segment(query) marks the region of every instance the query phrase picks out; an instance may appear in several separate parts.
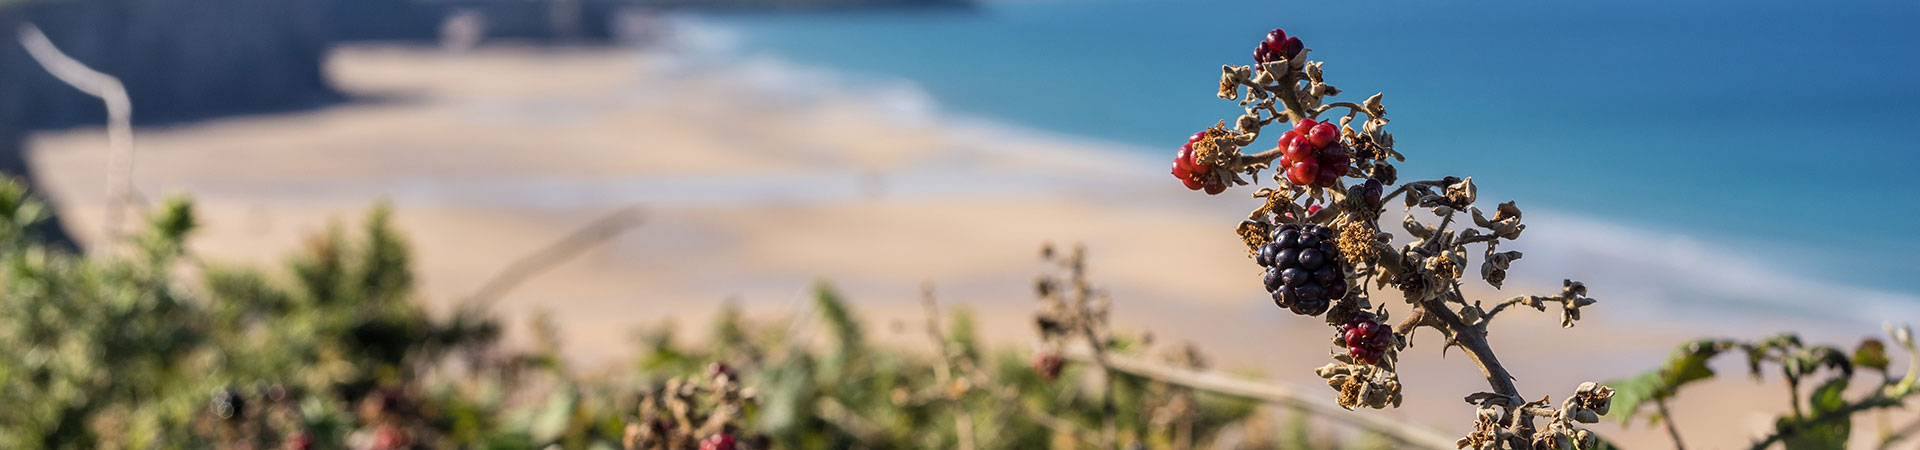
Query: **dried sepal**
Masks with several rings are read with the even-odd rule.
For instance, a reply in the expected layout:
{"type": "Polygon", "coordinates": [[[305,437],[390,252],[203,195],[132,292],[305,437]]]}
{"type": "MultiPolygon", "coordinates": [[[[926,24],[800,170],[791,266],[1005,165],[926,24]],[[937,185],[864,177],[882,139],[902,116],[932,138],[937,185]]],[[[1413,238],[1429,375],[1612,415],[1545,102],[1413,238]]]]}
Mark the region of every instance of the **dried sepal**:
{"type": "Polygon", "coordinates": [[[1252,69],[1248,66],[1223,65],[1219,88],[1217,95],[1220,99],[1233,100],[1239,100],[1239,87],[1244,84],[1251,84],[1252,69]]]}
{"type": "Polygon", "coordinates": [[[1236,233],[1240,235],[1244,244],[1248,247],[1248,257],[1254,257],[1260,247],[1268,243],[1271,226],[1268,221],[1251,218],[1240,223],[1236,229],[1236,233]]]}
{"type": "Polygon", "coordinates": [[[1455,209],[1463,209],[1477,200],[1477,189],[1472,181],[1472,177],[1465,177],[1446,186],[1444,190],[1446,205],[1455,209]]]}
{"type": "Polygon", "coordinates": [[[1600,417],[1609,413],[1614,390],[1610,387],[1593,382],[1585,382],[1578,386],[1575,394],[1567,398],[1563,403],[1561,411],[1562,418],[1581,423],[1597,423],[1600,417]]]}
{"type": "Polygon", "coordinates": [[[1361,406],[1377,409],[1400,406],[1402,400],[1401,389],[1396,373],[1389,369],[1378,366],[1354,363],[1349,356],[1341,355],[1336,357],[1339,362],[1331,363],[1315,369],[1315,373],[1327,381],[1329,386],[1337,392],[1336,403],[1345,408],[1351,410],[1361,406]]]}
{"type": "Polygon", "coordinates": [[[1517,239],[1526,226],[1520,222],[1522,213],[1513,202],[1509,201],[1499,205],[1494,216],[1490,219],[1485,217],[1480,210],[1476,208],[1471,211],[1475,224],[1492,231],[1494,235],[1507,240],[1517,239]]]}
{"type": "Polygon", "coordinates": [[[1475,417],[1471,431],[1465,436],[1456,441],[1457,448],[1463,449],[1486,450],[1498,450],[1503,448],[1502,444],[1511,442],[1516,436],[1505,428],[1508,417],[1508,409],[1501,405],[1482,403],[1475,411],[1475,417]]]}
{"type": "Polygon", "coordinates": [[[1494,245],[1488,245],[1481,269],[1481,275],[1482,279],[1497,289],[1502,287],[1504,281],[1512,261],[1520,259],[1523,253],[1517,251],[1496,252],[1494,245]]]}

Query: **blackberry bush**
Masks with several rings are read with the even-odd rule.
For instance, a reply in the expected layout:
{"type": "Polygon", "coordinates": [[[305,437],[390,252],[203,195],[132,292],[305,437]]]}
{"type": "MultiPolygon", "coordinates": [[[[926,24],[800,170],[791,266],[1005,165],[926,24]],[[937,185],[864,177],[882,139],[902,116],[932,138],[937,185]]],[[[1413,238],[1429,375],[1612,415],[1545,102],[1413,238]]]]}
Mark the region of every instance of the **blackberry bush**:
{"type": "MultiPolygon", "coordinates": [[[[1337,333],[1331,353],[1334,362],[1316,370],[1337,392],[1341,407],[1398,405],[1400,382],[1391,361],[1417,328],[1434,328],[1448,347],[1460,347],[1485,373],[1490,391],[1467,397],[1478,409],[1475,433],[1456,442],[1461,448],[1592,448],[1597,437],[1574,425],[1598,419],[1523,397],[1485,339],[1490,321],[1505,308],[1519,303],[1545,311],[1545,303],[1561,304],[1563,326],[1572,326],[1582,307],[1593,304],[1584,284],[1568,280],[1559,295],[1514,297],[1487,309],[1461,292],[1461,279],[1468,271],[1470,254],[1480,254],[1480,277],[1497,290],[1520,252],[1497,250],[1500,243],[1517,239],[1524,229],[1519,208],[1509,201],[1487,212],[1476,205],[1477,191],[1472,178],[1448,176],[1402,183],[1394,165],[1405,160],[1390,132],[1381,93],[1358,102],[1332,100],[1342,92],[1326,81],[1324,63],[1311,61],[1301,39],[1276,28],[1257,44],[1252,66],[1223,65],[1217,96],[1240,103],[1245,114],[1191,136],[1176,158],[1174,172],[1188,188],[1217,194],[1232,186],[1255,184],[1269,168],[1273,185],[1251,193],[1262,201],[1237,228],[1252,258],[1263,268],[1262,282],[1276,304],[1302,316],[1322,316],[1337,333]],[[1386,324],[1387,305],[1374,305],[1371,299],[1381,294],[1402,298],[1408,310],[1396,327],[1386,324]],[[1408,234],[1399,243],[1380,221],[1391,213],[1408,234]],[[1277,134],[1266,151],[1242,152],[1271,134],[1277,134]],[[1397,196],[1404,209],[1389,212],[1387,205],[1397,196]],[[1535,419],[1548,419],[1545,427],[1536,426],[1535,419]]],[[[1593,384],[1576,391],[1582,405],[1604,404],[1613,390],[1593,384]]]]}

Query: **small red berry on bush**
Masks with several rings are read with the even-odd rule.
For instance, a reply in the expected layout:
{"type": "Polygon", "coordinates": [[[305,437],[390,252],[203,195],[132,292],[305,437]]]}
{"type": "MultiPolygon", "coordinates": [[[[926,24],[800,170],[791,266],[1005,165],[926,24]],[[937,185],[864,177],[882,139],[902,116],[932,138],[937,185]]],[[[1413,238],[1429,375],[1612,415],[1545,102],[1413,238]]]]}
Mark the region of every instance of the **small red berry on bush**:
{"type": "Polygon", "coordinates": [[[1190,136],[1188,142],[1177,152],[1170,170],[1171,174],[1178,179],[1190,190],[1204,190],[1209,194],[1217,194],[1223,192],[1227,186],[1217,177],[1210,176],[1213,166],[1200,163],[1196,160],[1197,156],[1193,145],[1205,139],[1207,131],[1201,131],[1190,136]]]}
{"type": "Polygon", "coordinates": [[[1286,171],[1287,180],[1297,186],[1331,187],[1348,171],[1351,161],[1347,148],[1340,140],[1340,131],[1337,125],[1308,118],[1300,121],[1281,137],[1282,155],[1279,168],[1286,171]]]}
{"type": "Polygon", "coordinates": [[[1307,136],[1311,131],[1319,122],[1311,118],[1305,118],[1296,123],[1292,131],[1303,136],[1307,136]]]}
{"type": "Polygon", "coordinates": [[[1312,143],[1316,147],[1325,147],[1339,138],[1339,131],[1336,126],[1331,123],[1322,122],[1314,126],[1309,133],[1312,143]]]}
{"type": "Polygon", "coordinates": [[[1034,356],[1031,362],[1033,369],[1044,379],[1050,381],[1057,379],[1064,366],[1064,359],[1058,355],[1050,352],[1037,352],[1034,356]]]}
{"type": "Polygon", "coordinates": [[[309,431],[302,430],[296,432],[287,439],[284,443],[285,450],[310,450],[314,447],[315,443],[313,435],[309,431]]]}
{"type": "Polygon", "coordinates": [[[1363,199],[1369,207],[1378,208],[1382,206],[1383,200],[1383,184],[1377,179],[1370,178],[1363,184],[1363,199]]]}
{"type": "Polygon", "coordinates": [[[736,446],[734,437],[727,433],[722,432],[712,435],[700,442],[700,450],[734,450],[736,446]]]}
{"type": "Polygon", "coordinates": [[[1296,37],[1289,37],[1281,28],[1270,31],[1257,47],[1254,53],[1257,62],[1264,63],[1284,58],[1292,58],[1297,56],[1304,47],[1302,42],[1296,37]]]}
{"type": "Polygon", "coordinates": [[[1318,176],[1318,163],[1311,159],[1294,161],[1292,166],[1288,168],[1287,177],[1292,183],[1303,186],[1312,184],[1318,176]]]}
{"type": "Polygon", "coordinates": [[[1320,187],[1331,187],[1340,176],[1331,165],[1321,167],[1313,184],[1320,187]]]}
{"type": "Polygon", "coordinates": [[[1394,344],[1393,332],[1390,326],[1380,322],[1370,314],[1361,314],[1339,327],[1336,341],[1348,349],[1348,354],[1358,362],[1366,364],[1378,364],[1394,344]]]}
{"type": "Polygon", "coordinates": [[[410,446],[411,441],[406,431],[398,426],[388,422],[376,428],[373,434],[372,447],[377,450],[400,450],[410,446]]]}

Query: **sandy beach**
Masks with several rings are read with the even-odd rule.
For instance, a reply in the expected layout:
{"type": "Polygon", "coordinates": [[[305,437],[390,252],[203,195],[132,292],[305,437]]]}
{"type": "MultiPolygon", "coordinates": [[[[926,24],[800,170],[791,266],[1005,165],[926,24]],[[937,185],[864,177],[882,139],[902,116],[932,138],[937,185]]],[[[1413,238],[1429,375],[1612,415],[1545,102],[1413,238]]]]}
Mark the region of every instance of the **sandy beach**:
{"type": "MultiPolygon", "coordinates": [[[[799,312],[801,296],[815,280],[828,280],[847,294],[879,334],[895,321],[919,320],[919,286],[932,282],[944,303],[975,309],[992,344],[1023,347],[1030,339],[1031,279],[1042,269],[1035,252],[1043,242],[1086,244],[1093,274],[1114,296],[1119,328],[1151,331],[1165,347],[1190,341],[1209,351],[1219,367],[1256,369],[1283,383],[1320,391],[1310,369],[1323,363],[1327,329],[1274,308],[1257,286],[1257,267],[1246,259],[1232,226],[1255,204],[1243,188],[1214,198],[1189,192],[1168,178],[1161,160],[1114,153],[1097,144],[946,117],[899,98],[807,95],[760,81],[771,67],[697,68],[671,56],[618,49],[539,49],[505,46],[455,53],[426,48],[352,47],[336,49],[327,68],[337,87],[360,100],[316,110],[213,120],[138,131],[135,184],[144,197],[191,194],[204,220],[192,247],[206,261],[278,263],[331,224],[354,227],[372,203],[388,200],[415,250],[421,300],[444,311],[510,262],[609,212],[637,206],[645,224],[509,292],[494,308],[511,319],[546,310],[561,325],[572,363],[584,367],[615,367],[634,351],[633,327],[673,320],[689,335],[727,301],[769,317],[799,312]]],[[[1580,382],[1628,376],[1658,364],[1673,345],[1697,336],[1761,337],[1786,328],[1807,331],[1814,341],[1849,346],[1877,329],[1840,329],[1764,314],[1706,321],[1661,315],[1606,286],[1594,286],[1597,304],[1574,329],[1559,329],[1556,313],[1516,313],[1496,324],[1491,339],[1527,394],[1564,397],[1580,382]]],[[[1693,448],[1739,448],[1787,405],[1777,376],[1756,385],[1730,357],[1717,365],[1725,377],[1685,390],[1673,409],[1693,448]]],[[[98,127],[36,134],[26,144],[52,200],[81,240],[93,239],[101,226],[106,145],[98,127]]],[[[1472,414],[1460,397],[1486,387],[1463,355],[1442,356],[1418,336],[1401,364],[1407,407],[1382,413],[1459,434],[1472,414]]],[[[1641,424],[1625,430],[1610,421],[1595,428],[1629,448],[1664,448],[1665,434],[1641,424]]],[[[1475,292],[1489,298],[1557,291],[1560,275],[1523,271],[1503,292],[1475,292]]]]}

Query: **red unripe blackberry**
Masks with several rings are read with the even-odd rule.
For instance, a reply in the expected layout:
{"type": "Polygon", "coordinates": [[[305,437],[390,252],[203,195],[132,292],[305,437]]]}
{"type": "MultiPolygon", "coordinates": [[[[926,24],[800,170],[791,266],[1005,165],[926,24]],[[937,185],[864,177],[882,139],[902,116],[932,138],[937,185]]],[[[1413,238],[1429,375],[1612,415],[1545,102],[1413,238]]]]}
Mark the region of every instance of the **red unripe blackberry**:
{"type": "Polygon", "coordinates": [[[1333,166],[1323,166],[1319,171],[1313,184],[1320,187],[1331,187],[1340,176],[1333,166]]]}
{"type": "Polygon", "coordinates": [[[1321,159],[1321,165],[1325,168],[1337,172],[1335,178],[1344,174],[1346,168],[1350,167],[1351,161],[1347,155],[1335,155],[1333,156],[1326,156],[1321,159]]]}
{"type": "Polygon", "coordinates": [[[378,450],[399,450],[407,448],[412,443],[405,430],[391,423],[379,425],[374,431],[371,448],[378,450]]]}
{"type": "Polygon", "coordinates": [[[1338,328],[1336,342],[1348,349],[1348,354],[1358,362],[1366,364],[1378,364],[1386,354],[1394,345],[1393,331],[1390,326],[1378,321],[1370,314],[1361,314],[1338,328]]]}
{"type": "Polygon", "coordinates": [[[1320,148],[1318,152],[1319,157],[1324,160],[1337,158],[1344,160],[1348,159],[1350,154],[1344,144],[1336,141],[1331,144],[1320,148]]]}
{"type": "Polygon", "coordinates": [[[1190,174],[1195,172],[1193,163],[1194,151],[1190,143],[1181,147],[1177,152],[1174,161],[1176,170],[1190,174]]]}
{"type": "Polygon", "coordinates": [[[1193,144],[1205,139],[1208,132],[1204,130],[1190,136],[1188,143],[1182,146],[1175,156],[1170,172],[1175,177],[1181,180],[1184,186],[1191,190],[1204,190],[1211,195],[1219,194],[1225,190],[1226,186],[1223,182],[1208,176],[1214,166],[1198,163],[1193,144]]]}
{"type": "Polygon", "coordinates": [[[1276,305],[1302,315],[1318,315],[1324,313],[1334,301],[1344,297],[1347,292],[1345,269],[1334,244],[1334,230],[1319,225],[1289,223],[1278,226],[1271,232],[1269,242],[1257,251],[1256,262],[1267,268],[1263,281],[1276,305]]]}
{"type": "Polygon", "coordinates": [[[285,450],[311,450],[315,445],[315,441],[313,436],[309,431],[302,430],[296,432],[285,441],[284,446],[285,450]]]}
{"type": "Polygon", "coordinates": [[[1334,124],[1327,122],[1321,122],[1311,129],[1307,134],[1315,147],[1325,147],[1335,141],[1339,138],[1339,131],[1334,124]]]}
{"type": "Polygon", "coordinates": [[[1296,58],[1304,48],[1303,42],[1297,37],[1288,36],[1282,29],[1274,29],[1268,33],[1262,41],[1258,44],[1254,53],[1256,61],[1264,63],[1284,58],[1296,58]]]}
{"type": "Polygon", "coordinates": [[[1296,185],[1305,186],[1312,185],[1316,180],[1319,174],[1319,168],[1317,163],[1311,159],[1293,161],[1293,165],[1287,169],[1287,177],[1289,181],[1296,185]]]}
{"type": "Polygon", "coordinates": [[[1057,379],[1063,368],[1064,364],[1063,358],[1056,354],[1049,352],[1037,352],[1034,356],[1031,362],[1032,368],[1044,379],[1050,381],[1057,379]]]}
{"type": "Polygon", "coordinates": [[[1311,118],[1302,119],[1294,125],[1293,131],[1300,135],[1304,136],[1309,135],[1313,127],[1317,126],[1319,122],[1311,118]]]}
{"type": "Polygon", "coordinates": [[[1306,139],[1295,139],[1286,146],[1283,155],[1291,162],[1307,161],[1316,159],[1316,155],[1312,146],[1306,139]]]}
{"type": "Polygon", "coordinates": [[[730,434],[722,432],[710,436],[700,442],[700,450],[734,450],[736,446],[735,440],[730,434]]]}
{"type": "Polygon", "coordinates": [[[1289,57],[1287,51],[1287,42],[1289,38],[1282,29],[1273,29],[1265,37],[1256,47],[1254,52],[1255,60],[1260,63],[1270,62],[1285,57],[1289,57]]]}
{"type": "Polygon", "coordinates": [[[1279,52],[1289,58],[1296,58],[1304,49],[1304,44],[1302,40],[1297,37],[1288,37],[1284,43],[1283,49],[1279,52]]]}
{"type": "Polygon", "coordinates": [[[1276,28],[1270,31],[1260,45],[1267,47],[1275,51],[1285,51],[1285,42],[1288,36],[1283,29],[1276,28]]]}

